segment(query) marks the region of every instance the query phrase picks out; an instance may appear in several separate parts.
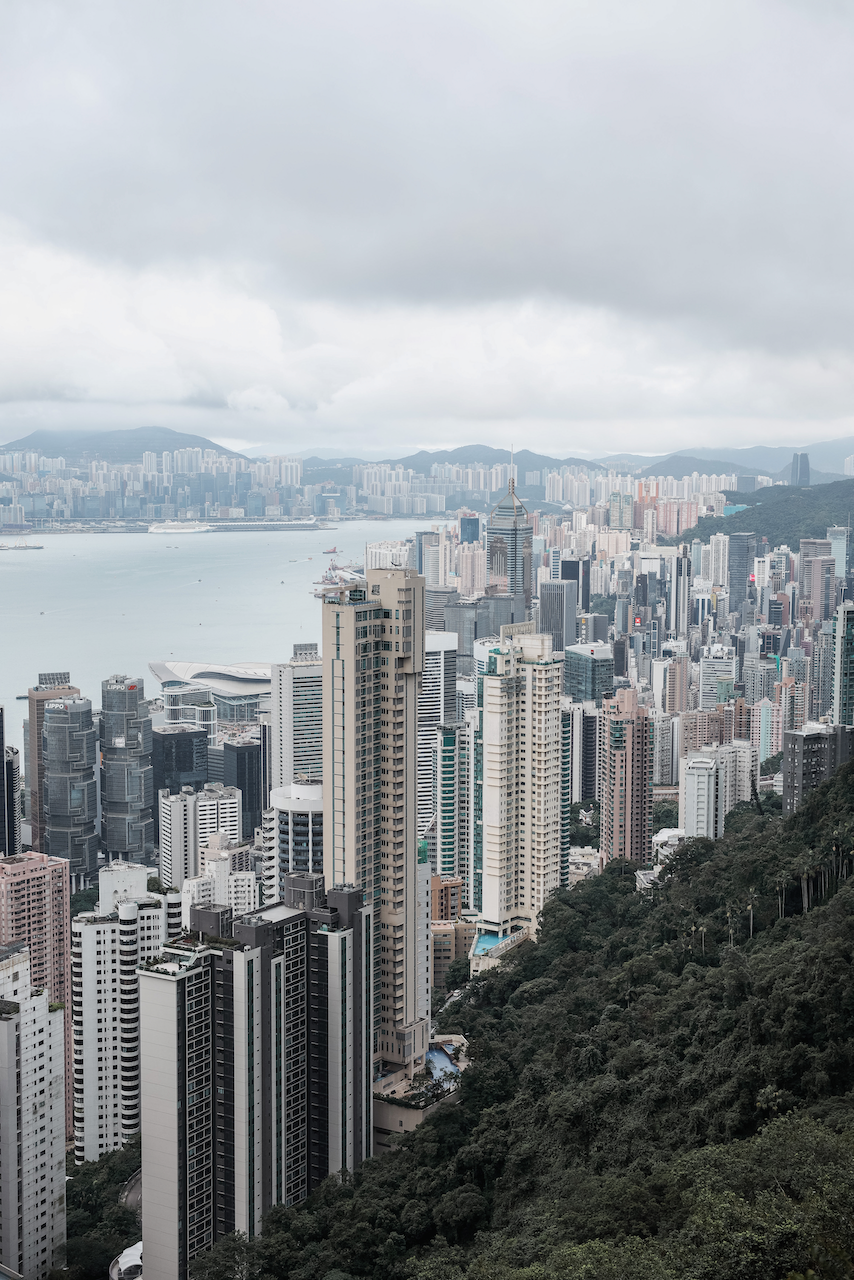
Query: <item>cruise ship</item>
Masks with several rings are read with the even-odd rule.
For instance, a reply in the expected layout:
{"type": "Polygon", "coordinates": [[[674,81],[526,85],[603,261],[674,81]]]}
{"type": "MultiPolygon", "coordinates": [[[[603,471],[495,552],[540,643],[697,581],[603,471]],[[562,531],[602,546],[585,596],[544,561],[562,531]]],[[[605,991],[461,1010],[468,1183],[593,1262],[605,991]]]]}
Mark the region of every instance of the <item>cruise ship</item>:
{"type": "Polygon", "coordinates": [[[212,531],[212,526],[204,524],[181,521],[167,521],[150,525],[148,529],[148,534],[167,534],[181,535],[206,533],[212,531]]]}

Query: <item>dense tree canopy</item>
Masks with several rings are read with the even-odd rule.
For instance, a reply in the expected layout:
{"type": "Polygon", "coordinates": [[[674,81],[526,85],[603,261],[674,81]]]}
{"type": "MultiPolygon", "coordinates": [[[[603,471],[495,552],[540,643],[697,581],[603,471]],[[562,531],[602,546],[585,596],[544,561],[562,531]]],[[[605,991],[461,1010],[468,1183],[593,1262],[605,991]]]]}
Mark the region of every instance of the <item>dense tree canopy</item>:
{"type": "Polygon", "coordinates": [[[369,1162],[344,1182],[329,1180],[303,1207],[273,1210],[260,1240],[229,1238],[193,1265],[194,1280],[244,1276],[249,1280],[345,1280],[543,1280],[552,1276],[596,1280],[783,1280],[791,1272],[828,1278],[852,1275],[854,1159],[854,882],[854,770],[847,765],[790,820],[748,812],[721,841],[690,841],[675,858],[669,879],[651,894],[637,894],[632,867],[620,864],[548,902],[537,944],[525,943],[499,967],[478,979],[442,1014],[442,1028],[468,1036],[474,1065],[464,1074],[459,1104],[443,1106],[391,1155],[369,1162]]]}

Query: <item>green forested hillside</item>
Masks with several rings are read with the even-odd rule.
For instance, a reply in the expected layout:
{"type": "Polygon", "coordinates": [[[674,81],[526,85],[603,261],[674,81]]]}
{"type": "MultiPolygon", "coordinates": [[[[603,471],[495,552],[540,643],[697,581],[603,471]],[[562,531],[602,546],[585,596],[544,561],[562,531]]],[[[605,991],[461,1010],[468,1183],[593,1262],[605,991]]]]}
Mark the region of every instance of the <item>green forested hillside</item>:
{"type": "Polygon", "coordinates": [[[755,532],[759,538],[766,536],[771,547],[784,544],[797,551],[800,538],[825,537],[827,527],[834,525],[847,525],[854,511],[854,478],[806,488],[782,486],[769,487],[750,494],[735,494],[730,497],[733,503],[746,504],[745,510],[723,518],[703,517],[695,528],[687,531],[678,538],[659,538],[662,543],[690,542],[695,537],[706,542],[713,533],[755,532]]]}
{"type": "Polygon", "coordinates": [[[271,1212],[263,1238],[250,1243],[233,1237],[193,1265],[195,1279],[345,1280],[351,1276],[388,1280],[575,1280],[783,1280],[791,1274],[850,1277],[854,1239],[854,768],[846,766],[791,819],[748,817],[719,842],[694,841],[677,856],[670,880],[650,897],[635,893],[632,869],[621,865],[549,901],[538,944],[524,944],[513,958],[472,985],[442,1023],[469,1036],[474,1064],[464,1076],[460,1104],[444,1106],[391,1156],[370,1162],[344,1185],[330,1181],[304,1207],[271,1212]]]}

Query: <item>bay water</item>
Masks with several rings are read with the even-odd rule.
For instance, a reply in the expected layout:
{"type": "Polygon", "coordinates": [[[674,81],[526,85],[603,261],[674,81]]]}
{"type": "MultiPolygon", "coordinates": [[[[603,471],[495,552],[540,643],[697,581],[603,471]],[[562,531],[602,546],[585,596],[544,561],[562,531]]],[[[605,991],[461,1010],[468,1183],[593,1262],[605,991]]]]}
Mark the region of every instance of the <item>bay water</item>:
{"type": "MultiPolygon", "coordinates": [[[[40,672],[70,671],[71,682],[99,708],[101,681],[116,673],[142,678],[148,697],[160,690],[148,668],[148,662],[169,659],[218,663],[287,661],[294,643],[321,641],[321,602],[313,596],[314,584],[330,561],[363,563],[365,542],[404,538],[430,523],[423,520],[361,520],[310,531],[215,532],[196,535],[101,533],[31,535],[27,541],[43,544],[43,551],[0,550],[0,704],[5,707],[7,741],[20,748],[27,703],[15,699],[37,681],[40,672]],[[338,547],[335,557],[323,553],[332,546],[338,547]]],[[[0,538],[10,546],[15,538],[0,538]]]]}

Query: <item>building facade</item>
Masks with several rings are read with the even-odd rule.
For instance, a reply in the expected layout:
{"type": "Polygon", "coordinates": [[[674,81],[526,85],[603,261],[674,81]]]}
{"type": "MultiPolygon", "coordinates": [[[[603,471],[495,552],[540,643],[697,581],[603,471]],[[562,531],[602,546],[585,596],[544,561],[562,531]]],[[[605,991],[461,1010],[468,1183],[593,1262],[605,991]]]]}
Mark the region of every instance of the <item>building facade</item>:
{"type": "Polygon", "coordinates": [[[263,884],[263,897],[266,905],[283,900],[287,875],[296,874],[323,874],[323,790],[320,784],[311,785],[302,783],[271,790],[271,807],[262,814],[263,884]]]}
{"type": "Polygon", "coordinates": [[[42,790],[44,828],[44,851],[49,856],[66,858],[69,862],[72,888],[84,888],[96,872],[100,842],[96,829],[98,801],[95,773],[97,762],[97,735],[93,722],[90,700],[80,697],[70,697],[44,703],[42,746],[43,771],[42,790]]]}
{"type": "Polygon", "coordinates": [[[115,675],[102,682],[102,706],[100,726],[101,760],[101,844],[107,860],[140,861],[152,855],[154,847],[152,741],[152,728],[142,680],[122,675],[115,675]]]}
{"type": "Polygon", "coordinates": [[[355,1169],[372,1152],[373,934],[372,908],[353,885],[325,892],[322,876],[291,877],[285,901],[233,921],[234,947],[205,942],[175,945],[140,971],[142,1051],[142,1116],[146,1155],[143,1165],[143,1244],[146,1280],[186,1280],[192,1258],[235,1229],[252,1238],[261,1233],[263,1217],[274,1205],[296,1205],[330,1173],[355,1169]]]}
{"type": "Polygon", "coordinates": [[[73,1115],[75,1164],[92,1161],[121,1146],[140,1129],[140,1047],[138,966],[159,954],[163,944],[181,934],[181,900],[179,894],[149,894],[146,883],[152,870],[139,864],[128,864],[116,861],[99,872],[99,904],[94,912],[77,914],[71,922],[71,970],[73,1050],[73,1115]]]}
{"type": "Polygon", "coordinates": [[[292,661],[272,666],[270,788],[280,788],[299,783],[319,783],[322,779],[322,688],[323,666],[315,645],[295,645],[292,661]]]}
{"type": "Polygon", "coordinates": [[[653,747],[652,724],[648,708],[638,705],[636,690],[619,689],[613,697],[604,699],[602,727],[600,847],[603,862],[621,858],[644,863],[650,861],[652,850],[652,779],[653,747]]]}
{"type": "Polygon", "coordinates": [[[215,832],[222,832],[231,843],[238,844],[242,838],[242,796],[237,788],[225,786],[221,783],[208,783],[198,792],[191,787],[185,787],[175,796],[164,789],[158,795],[160,837],[160,878],[165,886],[180,890],[185,880],[201,874],[200,852],[215,832]]]}
{"type": "Polygon", "coordinates": [[[32,977],[28,945],[23,941],[0,945],[0,1261],[5,1275],[44,1280],[54,1266],[61,1267],[66,1236],[65,1102],[66,1098],[64,1008],[32,977]]]}
{"type": "Polygon", "coordinates": [[[424,579],[411,569],[368,571],[366,579],[323,595],[324,775],[324,872],[327,882],[358,884],[380,923],[375,940],[375,1051],[380,1062],[414,1071],[424,1064],[429,1035],[429,1018],[423,1014],[423,994],[417,986],[417,729],[418,687],[424,664],[424,579]]]}

